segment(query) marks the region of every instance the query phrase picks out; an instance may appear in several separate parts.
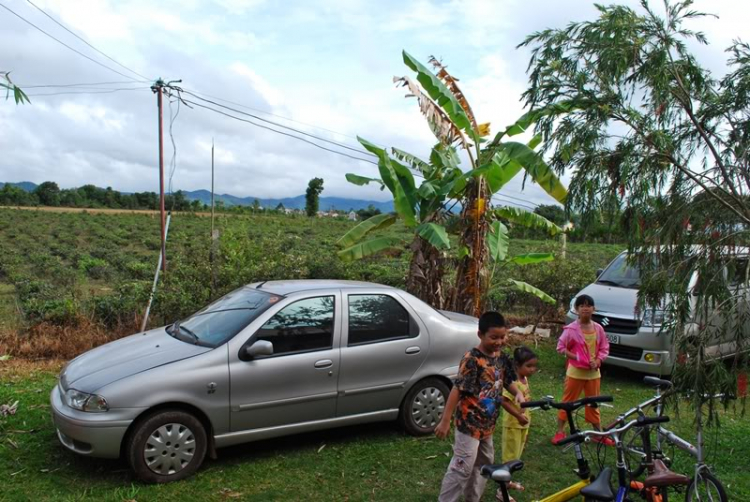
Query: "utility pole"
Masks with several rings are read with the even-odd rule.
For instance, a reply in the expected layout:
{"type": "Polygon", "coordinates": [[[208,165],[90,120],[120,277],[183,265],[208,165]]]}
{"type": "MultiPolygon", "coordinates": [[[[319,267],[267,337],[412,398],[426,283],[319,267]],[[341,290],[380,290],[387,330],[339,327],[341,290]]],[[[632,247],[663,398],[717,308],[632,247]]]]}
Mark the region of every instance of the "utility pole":
{"type": "Polygon", "coordinates": [[[211,187],[211,234],[213,239],[214,231],[214,141],[212,137],[211,163],[212,170],[211,187]]]}
{"type": "Polygon", "coordinates": [[[162,121],[163,103],[162,104],[164,81],[159,78],[150,89],[157,94],[158,118],[159,161],[160,198],[161,243],[161,259],[162,271],[166,274],[166,256],[165,252],[166,242],[166,230],[164,183],[163,141],[163,125],[162,121]]]}

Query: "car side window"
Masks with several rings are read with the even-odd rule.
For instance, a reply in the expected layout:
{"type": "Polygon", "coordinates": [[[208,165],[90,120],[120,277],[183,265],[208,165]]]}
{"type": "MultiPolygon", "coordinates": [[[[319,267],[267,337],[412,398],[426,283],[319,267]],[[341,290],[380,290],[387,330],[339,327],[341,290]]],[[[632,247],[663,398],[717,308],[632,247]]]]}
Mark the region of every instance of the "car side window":
{"type": "Polygon", "coordinates": [[[323,296],[297,301],[283,308],[257,331],[255,336],[256,340],[266,340],[273,343],[273,356],[303,352],[331,349],[333,344],[334,312],[335,300],[334,296],[323,296]]]}
{"type": "Polygon", "coordinates": [[[419,335],[419,327],[403,306],[391,296],[380,294],[364,294],[362,295],[348,295],[348,302],[349,307],[348,342],[349,346],[415,337],[419,335]]]}

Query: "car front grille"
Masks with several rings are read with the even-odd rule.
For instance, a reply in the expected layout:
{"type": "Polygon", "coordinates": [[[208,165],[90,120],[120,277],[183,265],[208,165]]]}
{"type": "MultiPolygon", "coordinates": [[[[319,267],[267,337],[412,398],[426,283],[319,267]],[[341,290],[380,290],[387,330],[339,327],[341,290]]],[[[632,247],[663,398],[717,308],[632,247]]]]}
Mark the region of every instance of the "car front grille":
{"type": "Polygon", "coordinates": [[[593,320],[601,325],[606,332],[621,334],[626,334],[633,335],[637,333],[639,328],[640,322],[633,319],[628,319],[606,316],[598,314],[593,314],[593,320]]]}
{"type": "Polygon", "coordinates": [[[610,349],[609,356],[614,357],[636,361],[640,361],[642,357],[643,353],[643,349],[639,348],[616,344],[610,344],[610,349]]]}

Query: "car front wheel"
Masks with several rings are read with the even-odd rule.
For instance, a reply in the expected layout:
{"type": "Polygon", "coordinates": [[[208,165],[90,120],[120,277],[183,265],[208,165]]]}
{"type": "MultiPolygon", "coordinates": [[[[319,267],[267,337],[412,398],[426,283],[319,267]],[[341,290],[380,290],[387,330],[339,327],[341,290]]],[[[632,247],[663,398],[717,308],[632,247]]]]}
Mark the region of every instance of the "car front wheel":
{"type": "Polygon", "coordinates": [[[137,478],[148,483],[165,483],[180,480],[188,477],[198,470],[204,459],[207,448],[207,435],[202,423],[192,414],[177,410],[167,410],[158,412],[144,418],[137,424],[126,446],[127,459],[137,478]]]}
{"type": "Polygon", "coordinates": [[[403,427],[409,434],[416,436],[423,436],[433,433],[443,414],[449,393],[448,385],[440,379],[435,377],[425,379],[414,385],[407,394],[402,404],[400,412],[400,420],[403,427]]]}

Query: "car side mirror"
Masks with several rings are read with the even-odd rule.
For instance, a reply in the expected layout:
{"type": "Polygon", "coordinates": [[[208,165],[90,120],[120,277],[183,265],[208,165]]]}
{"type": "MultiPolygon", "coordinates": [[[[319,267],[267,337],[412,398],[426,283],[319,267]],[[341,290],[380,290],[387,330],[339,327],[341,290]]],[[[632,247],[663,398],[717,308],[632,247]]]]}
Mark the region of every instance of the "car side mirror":
{"type": "Polygon", "coordinates": [[[599,278],[603,272],[603,268],[602,270],[601,268],[596,270],[596,278],[599,278]]]}
{"type": "Polygon", "coordinates": [[[245,348],[245,355],[247,359],[252,359],[259,356],[266,356],[273,355],[273,346],[272,342],[265,340],[257,340],[251,345],[245,348]]]}

